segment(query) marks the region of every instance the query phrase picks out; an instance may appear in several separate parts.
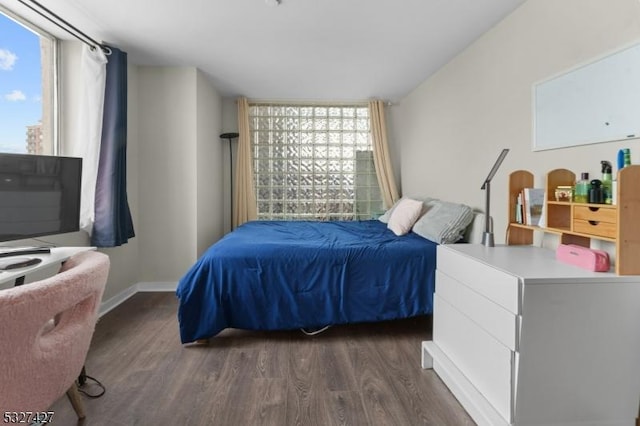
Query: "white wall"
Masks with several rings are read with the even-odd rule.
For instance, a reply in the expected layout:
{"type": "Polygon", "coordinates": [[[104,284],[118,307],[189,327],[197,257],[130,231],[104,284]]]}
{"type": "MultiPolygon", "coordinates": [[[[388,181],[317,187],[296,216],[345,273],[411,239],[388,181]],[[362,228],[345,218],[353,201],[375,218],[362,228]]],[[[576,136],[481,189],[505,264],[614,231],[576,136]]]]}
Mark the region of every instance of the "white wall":
{"type": "Polygon", "coordinates": [[[199,257],[206,249],[224,234],[224,190],[223,147],[219,139],[222,117],[222,99],[203,73],[198,70],[196,83],[197,109],[197,138],[196,142],[197,156],[197,253],[199,257]]]}
{"type": "Polygon", "coordinates": [[[162,281],[177,280],[180,276],[179,271],[185,271],[195,258],[197,250],[196,240],[197,228],[197,168],[195,162],[197,153],[196,144],[196,72],[195,68],[149,67],[139,67],[139,124],[140,154],[140,200],[141,210],[140,233],[140,277],[142,281],[162,281]]]}
{"type": "Polygon", "coordinates": [[[614,164],[617,151],[623,147],[631,147],[633,163],[640,163],[640,145],[637,140],[606,143],[540,152],[531,152],[531,90],[532,84],[640,39],[640,2],[636,0],[529,0],[391,109],[392,143],[401,160],[402,191],[406,195],[425,194],[484,208],[484,194],[480,187],[502,147],[511,150],[492,184],[492,213],[495,223],[496,243],[503,243],[507,221],[507,179],[510,171],[526,168],[534,173],[537,186],[543,186],[545,174],[555,168],[569,168],[577,174],[584,171],[600,177],[600,160],[608,159],[614,164]]]}
{"type": "Polygon", "coordinates": [[[220,182],[220,148],[217,141],[220,130],[221,110],[221,99],[214,89],[204,80],[197,69],[190,67],[139,67],[139,145],[140,261],[140,281],[177,281],[195,261],[200,253],[221,235],[222,214],[220,182]]]}

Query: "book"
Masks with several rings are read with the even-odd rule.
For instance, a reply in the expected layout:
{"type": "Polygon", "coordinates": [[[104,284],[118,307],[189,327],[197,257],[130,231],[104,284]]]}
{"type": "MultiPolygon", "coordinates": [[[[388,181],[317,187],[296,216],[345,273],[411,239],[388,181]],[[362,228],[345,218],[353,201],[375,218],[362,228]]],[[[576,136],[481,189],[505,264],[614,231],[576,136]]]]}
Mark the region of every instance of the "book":
{"type": "Polygon", "coordinates": [[[537,226],[543,228],[547,227],[546,226],[546,208],[547,204],[545,203],[543,204],[542,213],[540,219],[537,226]]]}
{"type": "Polygon", "coordinates": [[[541,221],[545,198],[545,190],[542,188],[524,188],[524,203],[525,223],[529,225],[539,226],[541,221]]]}
{"type": "Polygon", "coordinates": [[[522,208],[522,198],[523,196],[521,191],[517,196],[516,200],[515,213],[515,222],[521,224],[523,223],[522,208]]]}

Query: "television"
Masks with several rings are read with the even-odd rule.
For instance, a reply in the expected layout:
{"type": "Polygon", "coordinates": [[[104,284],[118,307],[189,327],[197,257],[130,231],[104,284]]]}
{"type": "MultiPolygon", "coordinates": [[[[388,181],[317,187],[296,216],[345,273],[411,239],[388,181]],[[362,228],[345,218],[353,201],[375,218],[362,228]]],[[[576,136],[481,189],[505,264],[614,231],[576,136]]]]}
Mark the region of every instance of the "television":
{"type": "Polygon", "coordinates": [[[79,231],[82,162],[81,158],[40,155],[0,153],[0,242],[33,238],[42,236],[79,231]]]}

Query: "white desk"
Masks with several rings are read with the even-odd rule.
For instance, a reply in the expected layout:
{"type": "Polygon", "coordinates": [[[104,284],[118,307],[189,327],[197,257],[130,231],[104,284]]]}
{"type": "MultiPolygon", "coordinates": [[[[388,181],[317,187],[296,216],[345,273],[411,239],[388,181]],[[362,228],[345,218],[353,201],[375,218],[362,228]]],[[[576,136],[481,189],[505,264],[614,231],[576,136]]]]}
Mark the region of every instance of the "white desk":
{"type": "Polygon", "coordinates": [[[19,255],[15,257],[41,258],[43,262],[27,267],[0,271],[0,290],[10,288],[16,284],[16,280],[26,283],[43,279],[56,274],[59,270],[62,263],[73,255],[84,251],[95,250],[95,247],[52,247],[50,253],[38,254],[19,255]]]}

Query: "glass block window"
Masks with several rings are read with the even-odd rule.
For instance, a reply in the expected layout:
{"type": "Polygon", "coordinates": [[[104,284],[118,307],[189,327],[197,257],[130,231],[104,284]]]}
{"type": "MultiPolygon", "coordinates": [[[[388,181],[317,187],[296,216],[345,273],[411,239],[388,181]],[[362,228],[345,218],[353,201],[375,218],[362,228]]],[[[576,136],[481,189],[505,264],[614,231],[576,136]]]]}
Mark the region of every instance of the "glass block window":
{"type": "Polygon", "coordinates": [[[370,133],[369,108],[365,105],[335,106],[267,104],[250,105],[250,125],[254,159],[254,169],[258,220],[349,220],[370,219],[382,210],[382,200],[375,171],[370,133]]]}

